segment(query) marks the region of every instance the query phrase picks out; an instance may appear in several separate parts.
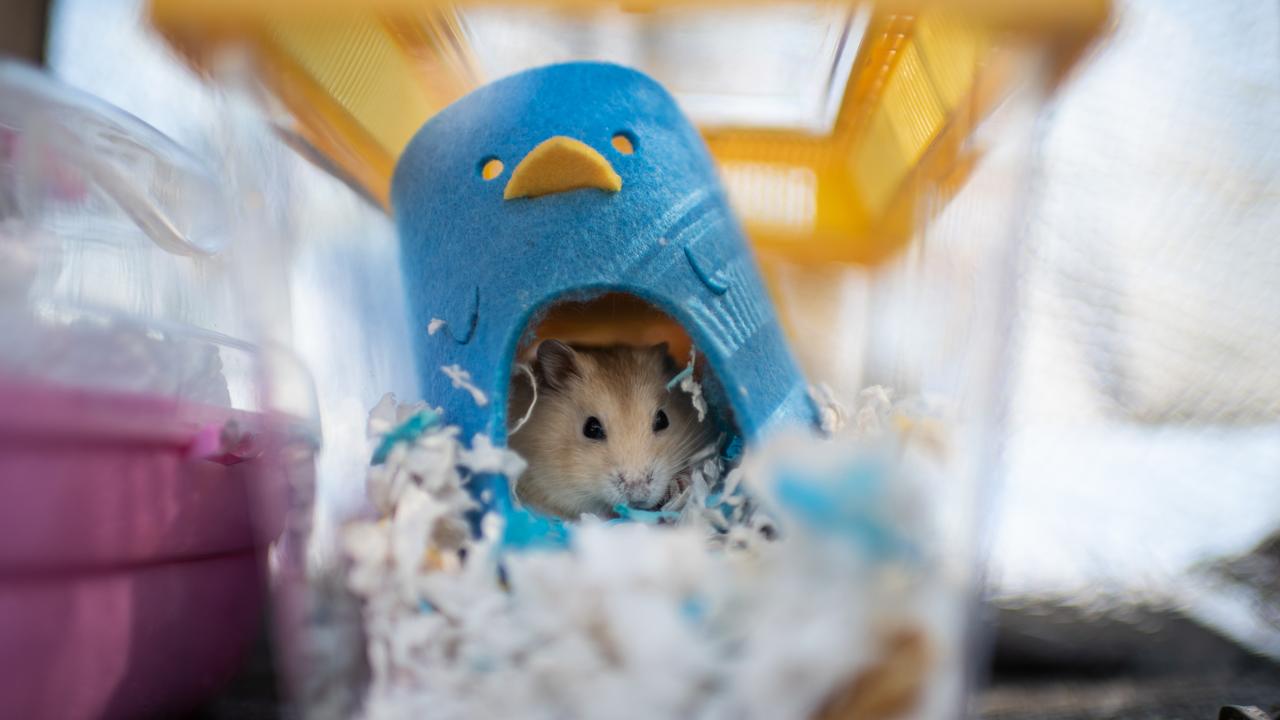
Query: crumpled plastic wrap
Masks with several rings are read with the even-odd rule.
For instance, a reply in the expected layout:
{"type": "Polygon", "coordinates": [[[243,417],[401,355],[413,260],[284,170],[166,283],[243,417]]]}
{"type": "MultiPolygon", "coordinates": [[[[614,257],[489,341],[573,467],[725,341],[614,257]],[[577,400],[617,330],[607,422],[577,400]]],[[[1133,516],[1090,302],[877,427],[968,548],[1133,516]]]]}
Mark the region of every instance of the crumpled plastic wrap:
{"type": "MultiPolygon", "coordinates": [[[[71,387],[176,398],[193,403],[224,407],[232,405],[228,374],[219,345],[192,333],[174,332],[123,315],[82,311],[49,305],[34,312],[0,310],[0,335],[7,339],[0,346],[0,375],[38,380],[71,387]]],[[[239,360],[250,356],[233,348],[228,351],[239,360]]]]}
{"type": "MultiPolygon", "coordinates": [[[[369,493],[381,518],[347,526],[342,539],[350,562],[348,586],[362,601],[371,679],[362,710],[366,718],[662,718],[787,718],[819,715],[837,698],[841,707],[887,671],[877,668],[888,635],[922,627],[921,579],[929,574],[919,507],[920,478],[906,477],[929,458],[904,444],[888,393],[874,388],[847,407],[822,394],[824,435],[807,432],[780,435],[746,451],[735,468],[722,453],[708,453],[685,493],[664,508],[663,524],[587,518],[572,526],[567,549],[514,551],[502,546],[502,517],[486,514],[475,538],[465,516],[478,506],[466,488],[472,474],[499,472],[516,479],[525,464],[514,453],[478,437],[468,446],[426,405],[396,405],[389,395],[371,413],[368,430],[383,461],[369,468],[369,493]],[[396,432],[416,423],[416,437],[399,436],[396,432]]],[[[893,664],[895,688],[908,688],[898,711],[912,706],[930,655],[917,649],[910,662],[893,664]]]]}

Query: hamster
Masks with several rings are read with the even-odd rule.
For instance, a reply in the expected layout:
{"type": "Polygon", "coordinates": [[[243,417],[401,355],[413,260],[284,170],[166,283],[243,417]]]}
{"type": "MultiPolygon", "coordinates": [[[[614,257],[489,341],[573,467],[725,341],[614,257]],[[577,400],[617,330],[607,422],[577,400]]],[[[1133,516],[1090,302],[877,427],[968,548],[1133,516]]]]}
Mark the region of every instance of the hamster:
{"type": "Polygon", "coordinates": [[[680,369],[668,354],[666,343],[648,347],[568,345],[554,339],[540,342],[531,369],[537,384],[536,400],[525,424],[517,426],[533,399],[528,375],[522,372],[513,375],[507,422],[514,430],[507,443],[529,463],[516,485],[518,500],[540,511],[574,520],[586,513],[610,518],[617,503],[644,509],[654,509],[676,493],[688,476],[692,458],[717,438],[711,419],[700,420],[687,392],[665,386],[680,369]]]}

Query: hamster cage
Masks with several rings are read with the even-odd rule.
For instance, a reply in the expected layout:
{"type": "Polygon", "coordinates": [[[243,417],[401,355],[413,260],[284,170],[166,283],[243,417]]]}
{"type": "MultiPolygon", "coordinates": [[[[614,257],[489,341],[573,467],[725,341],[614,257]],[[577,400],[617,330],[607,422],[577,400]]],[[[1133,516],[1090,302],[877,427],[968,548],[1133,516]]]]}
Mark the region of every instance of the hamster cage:
{"type": "Polygon", "coordinates": [[[257,87],[294,143],[395,219],[423,405],[375,407],[369,490],[376,515],[332,518],[346,529],[342,559],[278,583],[292,693],[314,714],[579,716],[603,707],[616,716],[948,717],[961,714],[966,669],[978,650],[969,620],[1000,416],[1003,350],[1015,297],[1017,219],[1027,199],[1037,109],[1107,18],[1106,3],[527,3],[262,3],[153,1],[152,22],[186,59],[215,78],[257,87]],[[523,462],[505,451],[508,382],[531,343],[543,339],[668,344],[691,363],[669,387],[703,393],[725,438],[673,509],[618,508],[619,517],[568,523],[523,509],[509,491],[523,462]],[[354,594],[358,627],[339,649],[329,643],[340,604],[354,594]],[[635,615],[655,623],[641,636],[627,625],[635,615]]]}

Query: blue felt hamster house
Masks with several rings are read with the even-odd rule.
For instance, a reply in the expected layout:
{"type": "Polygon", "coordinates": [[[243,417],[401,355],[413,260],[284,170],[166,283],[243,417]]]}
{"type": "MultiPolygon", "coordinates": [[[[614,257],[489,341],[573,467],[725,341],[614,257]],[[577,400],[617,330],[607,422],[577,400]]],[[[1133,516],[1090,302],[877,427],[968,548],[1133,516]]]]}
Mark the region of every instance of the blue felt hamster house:
{"type": "MultiPolygon", "coordinates": [[[[633,295],[661,310],[682,325],[716,377],[739,430],[748,443],[779,424],[815,420],[806,385],[790,353],[740,227],[731,212],[705,143],[663,87],[639,72],[610,64],[572,63],[531,70],[482,87],[447,108],[421,127],[400,159],[392,183],[392,207],[399,232],[418,371],[426,401],[444,408],[448,422],[459,425],[465,439],[485,433],[497,444],[504,443],[508,385],[516,352],[536,318],[556,303],[618,292],[633,295]]],[[[505,479],[490,477],[488,498],[494,509],[514,513],[505,479]]]]}

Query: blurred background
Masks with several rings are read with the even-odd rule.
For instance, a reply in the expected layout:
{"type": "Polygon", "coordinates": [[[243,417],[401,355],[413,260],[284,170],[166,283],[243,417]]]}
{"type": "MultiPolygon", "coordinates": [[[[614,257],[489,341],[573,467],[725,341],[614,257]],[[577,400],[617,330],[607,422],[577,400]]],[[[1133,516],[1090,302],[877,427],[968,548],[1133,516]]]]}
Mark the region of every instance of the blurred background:
{"type": "MultiPolygon", "coordinates": [[[[999,481],[984,546],[989,556],[987,616],[996,640],[976,712],[987,718],[1212,718],[1221,704],[1280,708],[1280,447],[1280,57],[1280,4],[1225,0],[1118,0],[1107,30],[1067,78],[1038,121],[1036,154],[1017,265],[1019,302],[1012,327],[999,481]]],[[[287,290],[292,346],[313,375],[324,442],[317,467],[317,520],[340,516],[364,503],[365,448],[339,439],[363,438],[365,414],[386,391],[415,397],[393,226],[382,210],[283,145],[264,151],[263,166],[290,188],[285,222],[295,239],[293,280],[287,290]]],[[[5,0],[0,50],[47,65],[57,77],[135,114],[215,166],[219,161],[210,89],[144,25],[138,0],[5,0]]],[[[262,652],[225,694],[201,711],[205,717],[273,717],[270,658],[262,652]]],[[[522,63],[520,38],[512,36],[489,73],[522,63]]]]}

